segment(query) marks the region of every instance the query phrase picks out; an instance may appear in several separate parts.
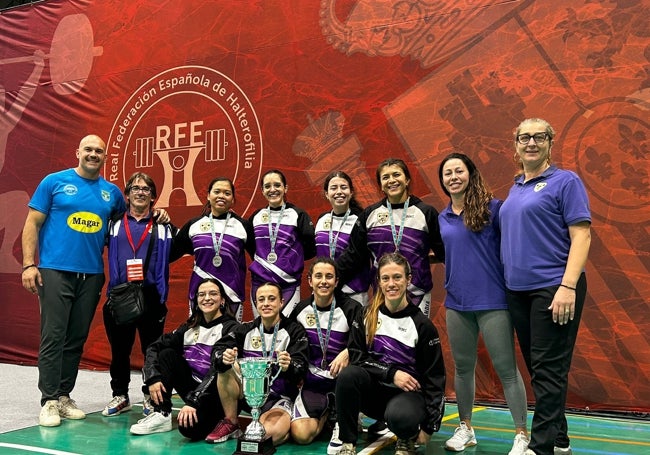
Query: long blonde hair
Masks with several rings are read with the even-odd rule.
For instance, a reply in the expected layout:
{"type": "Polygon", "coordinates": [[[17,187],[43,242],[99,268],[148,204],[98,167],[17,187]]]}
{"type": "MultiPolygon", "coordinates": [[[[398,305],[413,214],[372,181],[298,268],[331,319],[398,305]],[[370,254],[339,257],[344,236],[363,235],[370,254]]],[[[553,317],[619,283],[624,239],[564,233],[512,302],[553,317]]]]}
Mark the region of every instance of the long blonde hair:
{"type": "MultiPolygon", "coordinates": [[[[366,308],[364,319],[364,322],[366,330],[366,341],[368,348],[372,343],[377,330],[378,314],[380,306],[385,302],[385,296],[379,285],[371,302],[366,308]]],[[[384,266],[390,263],[394,263],[403,267],[406,277],[411,276],[411,267],[407,259],[399,253],[386,253],[379,258],[378,265],[378,276],[384,266]]]]}

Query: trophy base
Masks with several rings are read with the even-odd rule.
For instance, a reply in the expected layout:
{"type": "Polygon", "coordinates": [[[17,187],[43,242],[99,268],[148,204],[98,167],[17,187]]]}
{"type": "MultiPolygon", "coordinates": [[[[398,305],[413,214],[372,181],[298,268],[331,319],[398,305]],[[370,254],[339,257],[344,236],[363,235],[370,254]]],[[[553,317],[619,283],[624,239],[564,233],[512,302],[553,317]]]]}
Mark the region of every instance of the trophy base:
{"type": "Polygon", "coordinates": [[[262,441],[255,441],[249,440],[244,437],[240,437],[237,442],[237,449],[232,455],[271,455],[277,451],[273,445],[272,438],[268,437],[262,441]]]}

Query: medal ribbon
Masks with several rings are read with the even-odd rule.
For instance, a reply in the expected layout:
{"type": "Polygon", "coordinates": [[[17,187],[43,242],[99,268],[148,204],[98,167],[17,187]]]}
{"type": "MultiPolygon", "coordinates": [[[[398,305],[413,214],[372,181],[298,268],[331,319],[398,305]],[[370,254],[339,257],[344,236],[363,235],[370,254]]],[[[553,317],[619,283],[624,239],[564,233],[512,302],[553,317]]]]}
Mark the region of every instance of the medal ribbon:
{"type": "Polygon", "coordinates": [[[271,344],[269,352],[266,349],[265,336],[264,327],[261,321],[259,329],[261,335],[262,351],[263,357],[267,357],[271,358],[273,354],[275,347],[280,321],[274,325],[274,330],[271,344]]]}
{"type": "Polygon", "coordinates": [[[270,253],[275,253],[275,246],[277,241],[277,237],[279,229],[283,216],[286,205],[287,204],[283,203],[280,212],[279,218],[274,230],[273,228],[271,216],[272,212],[270,206],[267,208],[269,217],[268,224],[269,236],[271,247],[270,253]]]}
{"type": "Polygon", "coordinates": [[[125,211],[123,222],[126,235],[129,243],[134,253],[134,259],[136,258],[136,254],[138,250],[142,245],[150,230],[153,224],[153,218],[150,219],[147,225],[142,234],[137,246],[135,246],[132,237],[128,220],[126,212],[125,211]]]}
{"type": "Polygon", "coordinates": [[[333,259],[335,258],[336,246],[337,246],[338,238],[342,229],[350,214],[350,208],[345,213],[345,214],[338,231],[336,231],[335,237],[333,231],[334,217],[334,213],[332,210],[330,219],[329,240],[329,244],[330,258],[333,259]]]}
{"type": "Polygon", "coordinates": [[[209,215],[211,231],[213,246],[215,252],[215,256],[219,256],[220,251],[224,235],[227,228],[227,225],[231,217],[231,213],[232,212],[228,211],[224,226],[217,243],[215,228],[213,222],[213,216],[211,211],[209,215]]]}
{"type": "Polygon", "coordinates": [[[409,203],[410,197],[408,197],[404,204],[401,223],[399,233],[396,232],[396,228],[394,223],[393,214],[391,203],[387,199],[387,208],[388,208],[392,234],[395,251],[398,252],[403,237],[405,221],[408,207],[409,207],[409,203]]]}
{"type": "Polygon", "coordinates": [[[325,369],[327,364],[327,360],[326,356],[331,333],[331,329],[332,325],[334,312],[336,307],[336,301],[333,297],[332,303],[330,309],[329,319],[327,329],[324,337],[322,331],[320,324],[319,312],[318,311],[315,302],[312,301],[312,309],[313,309],[316,321],[317,332],[320,348],[321,346],[322,356],[321,369],[325,369]]]}

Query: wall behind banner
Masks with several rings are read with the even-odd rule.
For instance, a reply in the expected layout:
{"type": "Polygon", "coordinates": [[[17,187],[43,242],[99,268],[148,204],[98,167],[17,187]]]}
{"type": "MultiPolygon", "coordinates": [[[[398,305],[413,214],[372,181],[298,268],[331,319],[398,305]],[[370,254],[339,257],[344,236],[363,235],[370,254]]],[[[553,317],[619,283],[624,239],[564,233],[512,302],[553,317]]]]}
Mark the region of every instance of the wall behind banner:
{"type": "MultiPolygon", "coordinates": [[[[650,4],[645,0],[623,2],[579,0],[502,2],[493,0],[438,1],[332,0],[305,2],[300,0],[167,2],[106,0],[101,2],[52,0],[3,12],[0,16],[0,331],[0,362],[35,364],[38,350],[39,316],[37,299],[23,290],[20,281],[20,234],[31,195],[45,174],[76,165],[74,151],[82,135],[93,131],[107,140],[109,158],[103,175],[120,186],[137,169],[151,174],[159,186],[158,206],[166,208],[178,226],[201,211],[210,178],[221,174],[234,178],[237,188],[236,212],[246,217],[265,202],[257,186],[261,172],[275,167],[287,172],[290,201],[307,210],[313,219],[328,208],[321,191],[324,175],[339,168],[353,175],[359,201],[366,205],[380,198],[373,176],[377,164],[390,155],[406,160],[413,174],[414,193],[440,210],[447,203],[435,176],[440,159],[454,149],[473,157],[499,198],[504,198],[514,176],[512,130],[524,117],[545,117],[558,130],[553,159],[559,166],[577,171],[588,188],[593,212],[592,248],[587,268],[589,290],[570,378],[568,407],[593,410],[650,412],[650,177],[650,4]]],[[[173,264],[168,329],[176,327],[187,315],[187,281],[193,261],[188,256],[173,264]]],[[[99,310],[82,361],[83,368],[107,368],[109,351],[99,310]]],[[[482,346],[476,396],[481,401],[503,402],[498,379],[482,346]]],[[[432,316],[448,347],[444,319],[442,266],[434,266],[435,289],[432,316]]],[[[453,364],[447,348],[449,395],[453,396],[453,364]]],[[[141,356],[135,355],[134,367],[141,365],[141,356]]]]}

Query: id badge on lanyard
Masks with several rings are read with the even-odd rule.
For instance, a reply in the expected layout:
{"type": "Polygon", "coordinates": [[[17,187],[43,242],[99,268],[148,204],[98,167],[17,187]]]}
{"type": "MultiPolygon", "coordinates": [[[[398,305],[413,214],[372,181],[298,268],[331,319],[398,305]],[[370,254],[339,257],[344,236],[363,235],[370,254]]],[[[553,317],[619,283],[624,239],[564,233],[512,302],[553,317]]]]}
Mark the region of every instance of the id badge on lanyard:
{"type": "Polygon", "coordinates": [[[131,282],[132,281],[144,281],[144,268],[143,259],[127,259],[126,263],[127,281],[131,282]]]}
{"type": "MultiPolygon", "coordinates": [[[[127,259],[126,263],[127,281],[144,281],[144,261],[139,258],[134,258],[132,259],[127,259]]],[[[135,255],[142,245],[150,230],[153,223],[153,219],[150,219],[142,234],[137,246],[134,243],[131,234],[126,213],[125,213],[123,222],[127,238],[132,249],[135,255]]]]}

